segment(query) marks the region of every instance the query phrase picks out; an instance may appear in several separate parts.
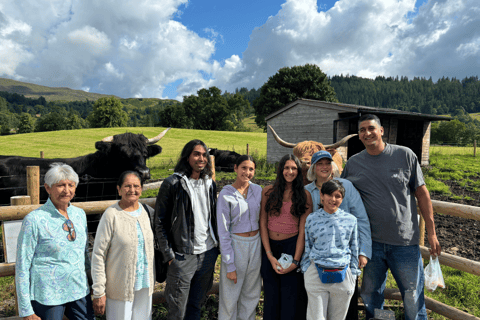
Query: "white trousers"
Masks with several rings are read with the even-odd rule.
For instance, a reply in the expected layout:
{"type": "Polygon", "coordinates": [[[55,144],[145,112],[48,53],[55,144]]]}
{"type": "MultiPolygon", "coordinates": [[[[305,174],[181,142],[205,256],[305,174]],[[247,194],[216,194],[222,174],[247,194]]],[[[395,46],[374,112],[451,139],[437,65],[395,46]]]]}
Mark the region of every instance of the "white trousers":
{"type": "Polygon", "coordinates": [[[307,320],[344,320],[347,314],[351,298],[353,296],[355,288],[356,276],[352,275],[350,268],[347,269],[345,280],[340,283],[322,283],[315,265],[312,261],[304,276],[305,286],[308,297],[307,320]]]}
{"type": "Polygon", "coordinates": [[[134,292],[134,301],[125,301],[115,300],[107,298],[106,301],[106,320],[152,320],[152,295],[149,296],[149,288],[145,288],[134,292]]]}
{"type": "Polygon", "coordinates": [[[261,260],[261,245],[260,232],[256,236],[250,237],[243,237],[232,234],[232,245],[235,257],[235,264],[237,276],[237,282],[236,284],[231,280],[226,277],[227,271],[226,265],[222,262],[221,266],[219,290],[219,307],[218,320],[225,320],[229,319],[234,320],[238,319],[245,320],[255,320],[256,308],[260,298],[261,288],[261,278],[260,274],[261,260]]]}

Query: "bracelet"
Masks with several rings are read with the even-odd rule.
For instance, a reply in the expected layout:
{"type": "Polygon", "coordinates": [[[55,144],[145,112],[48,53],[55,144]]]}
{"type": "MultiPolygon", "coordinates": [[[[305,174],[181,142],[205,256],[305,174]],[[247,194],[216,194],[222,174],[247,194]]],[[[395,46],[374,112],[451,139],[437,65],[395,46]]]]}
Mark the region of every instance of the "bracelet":
{"type": "Polygon", "coordinates": [[[266,251],[267,256],[270,252],[273,256],[273,252],[271,251],[266,251]]]}

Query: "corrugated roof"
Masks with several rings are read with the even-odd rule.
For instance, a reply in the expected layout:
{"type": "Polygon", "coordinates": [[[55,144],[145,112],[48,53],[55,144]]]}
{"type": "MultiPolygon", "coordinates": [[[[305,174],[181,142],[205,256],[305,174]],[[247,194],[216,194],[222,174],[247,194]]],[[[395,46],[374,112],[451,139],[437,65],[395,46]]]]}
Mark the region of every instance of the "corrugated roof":
{"type": "Polygon", "coordinates": [[[267,121],[274,117],[299,104],[304,104],[309,105],[315,107],[330,107],[334,109],[338,109],[340,113],[345,112],[351,112],[361,114],[365,114],[369,113],[376,114],[393,115],[400,116],[403,118],[420,118],[424,120],[435,121],[449,121],[453,119],[451,117],[434,115],[412,112],[403,111],[394,109],[384,108],[379,108],[364,106],[341,103],[328,102],[324,101],[309,99],[301,98],[270,114],[264,119],[267,121]]]}

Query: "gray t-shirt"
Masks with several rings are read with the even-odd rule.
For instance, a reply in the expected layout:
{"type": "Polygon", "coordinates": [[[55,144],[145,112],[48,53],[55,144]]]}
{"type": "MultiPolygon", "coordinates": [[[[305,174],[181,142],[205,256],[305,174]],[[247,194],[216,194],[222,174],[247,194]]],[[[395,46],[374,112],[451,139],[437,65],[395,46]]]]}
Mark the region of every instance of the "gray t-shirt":
{"type": "Polygon", "coordinates": [[[425,184],[422,172],[416,156],[411,149],[399,145],[386,144],[384,151],[380,155],[372,156],[365,150],[355,155],[348,160],[341,177],[350,180],[360,193],[370,221],[372,240],[381,243],[406,246],[419,244],[419,233],[416,203],[414,193],[417,188],[425,184]]]}

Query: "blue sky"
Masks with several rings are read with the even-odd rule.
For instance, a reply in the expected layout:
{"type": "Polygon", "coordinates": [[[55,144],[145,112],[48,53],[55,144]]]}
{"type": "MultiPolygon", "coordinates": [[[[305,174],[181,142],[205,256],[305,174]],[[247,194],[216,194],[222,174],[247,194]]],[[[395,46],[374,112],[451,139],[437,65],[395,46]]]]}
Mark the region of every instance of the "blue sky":
{"type": "Polygon", "coordinates": [[[461,78],[478,75],[480,71],[480,4],[479,0],[350,0],[328,1],[304,0],[222,1],[216,0],[108,1],[86,0],[3,0],[0,4],[0,77],[57,87],[65,87],[126,97],[156,97],[182,100],[183,96],[194,94],[200,89],[212,86],[231,92],[240,87],[258,88],[281,68],[309,63],[318,65],[327,75],[346,74],[372,78],[378,75],[388,76],[431,77],[435,80],[444,76],[461,78]]]}

